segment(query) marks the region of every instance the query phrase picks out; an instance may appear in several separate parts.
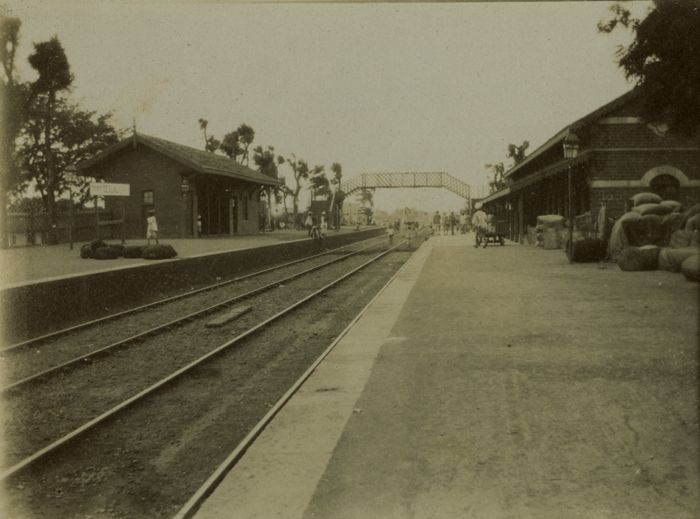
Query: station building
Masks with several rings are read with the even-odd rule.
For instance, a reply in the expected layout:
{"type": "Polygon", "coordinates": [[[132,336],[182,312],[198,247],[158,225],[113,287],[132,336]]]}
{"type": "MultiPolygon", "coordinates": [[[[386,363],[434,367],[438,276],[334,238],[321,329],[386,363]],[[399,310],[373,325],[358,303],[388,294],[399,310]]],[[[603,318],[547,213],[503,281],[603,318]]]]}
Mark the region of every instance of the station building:
{"type": "Polygon", "coordinates": [[[590,212],[595,218],[601,206],[605,204],[607,217],[617,218],[625,212],[628,199],[638,192],[655,192],[663,198],[676,200],[688,207],[700,201],[700,159],[699,138],[670,133],[666,125],[649,123],[641,118],[642,101],[636,88],[562,129],[505,174],[506,186],[484,198],[481,203],[499,220],[507,221],[509,238],[523,243],[528,227],[534,227],[538,215],[551,214],[568,215],[568,168],[572,167],[573,200],[574,216],[590,212]],[[563,142],[571,133],[578,138],[579,145],[577,157],[573,159],[564,158],[563,142]]]}
{"type": "Polygon", "coordinates": [[[105,197],[105,205],[115,215],[126,214],[126,237],[145,237],[146,219],[150,210],[155,210],[160,235],[164,237],[198,237],[198,220],[201,220],[201,236],[247,234],[261,231],[261,196],[265,190],[278,184],[277,180],[242,165],[227,157],[140,133],[135,133],[90,159],[75,166],[81,175],[93,177],[106,182],[130,184],[129,197],[105,197]]]}

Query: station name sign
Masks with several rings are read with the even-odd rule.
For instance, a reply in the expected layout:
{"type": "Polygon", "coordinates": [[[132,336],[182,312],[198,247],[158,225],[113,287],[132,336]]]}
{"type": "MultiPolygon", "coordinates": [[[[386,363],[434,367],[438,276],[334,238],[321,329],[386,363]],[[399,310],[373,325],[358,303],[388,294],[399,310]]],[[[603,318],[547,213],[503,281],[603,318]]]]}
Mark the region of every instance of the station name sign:
{"type": "Polygon", "coordinates": [[[95,182],[90,184],[90,196],[130,196],[130,184],[122,183],[99,183],[95,182]]]}

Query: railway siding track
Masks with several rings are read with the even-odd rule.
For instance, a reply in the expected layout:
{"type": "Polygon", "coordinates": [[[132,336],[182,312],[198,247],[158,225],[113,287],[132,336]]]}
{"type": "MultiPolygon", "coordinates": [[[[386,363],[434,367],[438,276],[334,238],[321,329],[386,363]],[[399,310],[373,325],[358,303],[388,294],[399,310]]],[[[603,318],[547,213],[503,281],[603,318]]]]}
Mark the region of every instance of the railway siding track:
{"type": "MultiPolygon", "coordinates": [[[[22,458],[0,474],[0,479],[8,478],[65,445],[149,395],[201,364],[218,355],[225,350],[249,337],[276,320],[339,283],[354,273],[364,268],[374,260],[369,260],[334,281],[319,289],[308,288],[310,293],[297,302],[285,309],[279,311],[212,350],[210,342],[217,340],[220,345],[221,334],[212,334],[212,341],[208,341],[198,350],[189,353],[200,354],[202,349],[209,352],[189,363],[104,412],[98,412],[106,408],[105,404],[114,398],[106,388],[92,387],[92,382],[71,382],[69,375],[63,375],[56,388],[50,388],[45,398],[51,399],[51,392],[60,390],[61,384],[74,389],[73,407],[79,407],[84,413],[95,417],[79,426],[73,428],[75,418],[71,418],[70,406],[53,405],[49,400],[47,411],[53,413],[39,419],[60,422],[71,431],[38,450],[34,447],[46,433],[41,423],[35,423],[29,428],[20,426],[10,427],[5,435],[15,439],[21,447],[7,450],[11,457],[22,458]],[[30,449],[32,454],[24,455],[30,449]]],[[[124,385],[119,383],[119,377],[112,376],[104,378],[105,385],[116,387],[115,391],[121,397],[125,390],[124,385]]],[[[22,418],[22,409],[30,409],[37,415],[36,410],[22,402],[9,406],[9,414],[22,418]]],[[[196,329],[190,329],[187,335],[179,337],[178,341],[189,347],[186,337],[196,336],[199,343],[203,335],[196,329]]],[[[125,358],[118,360],[131,366],[138,361],[138,357],[128,358],[128,351],[120,352],[125,358]]],[[[157,355],[143,363],[142,369],[148,370],[157,360],[157,355]]],[[[177,337],[165,340],[172,343],[177,337]]],[[[385,250],[379,257],[387,253],[385,250]]]]}
{"type": "Polygon", "coordinates": [[[230,293],[232,287],[237,290],[241,299],[272,288],[278,282],[286,282],[290,270],[292,274],[302,275],[342,259],[349,254],[356,254],[378,242],[376,237],[356,244],[335,249],[303,259],[283,264],[175,296],[95,321],[91,321],[82,326],[76,326],[12,346],[4,350],[3,371],[5,386],[0,389],[1,393],[40,379],[50,374],[82,363],[89,359],[137,342],[196,316],[194,308],[198,308],[203,314],[217,310],[217,304],[227,306],[236,302],[230,293]],[[330,261],[325,261],[327,256],[341,255],[330,261]],[[173,315],[180,315],[179,319],[173,319],[173,315]]]}

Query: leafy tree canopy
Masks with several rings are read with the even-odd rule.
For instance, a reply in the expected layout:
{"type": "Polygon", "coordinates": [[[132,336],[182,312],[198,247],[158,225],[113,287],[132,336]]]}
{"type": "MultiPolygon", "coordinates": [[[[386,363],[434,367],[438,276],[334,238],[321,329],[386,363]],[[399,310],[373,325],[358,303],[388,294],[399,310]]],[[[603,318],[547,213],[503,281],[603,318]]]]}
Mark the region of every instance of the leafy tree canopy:
{"type": "Polygon", "coordinates": [[[618,62],[628,79],[634,79],[642,94],[643,104],[643,115],[647,120],[666,122],[672,130],[688,134],[697,133],[700,129],[700,52],[700,0],[654,0],[654,4],[646,17],[642,20],[633,17],[628,9],[622,4],[616,4],[611,7],[613,19],[598,24],[598,30],[607,34],[620,27],[632,30],[634,41],[627,47],[621,47],[618,51],[618,62]]]}
{"type": "Polygon", "coordinates": [[[59,91],[68,89],[71,85],[73,81],[73,76],[70,71],[69,63],[62,45],[56,36],[47,41],[34,44],[35,52],[29,56],[28,60],[31,66],[38,72],[39,76],[32,86],[34,93],[55,93],[59,91]]]}

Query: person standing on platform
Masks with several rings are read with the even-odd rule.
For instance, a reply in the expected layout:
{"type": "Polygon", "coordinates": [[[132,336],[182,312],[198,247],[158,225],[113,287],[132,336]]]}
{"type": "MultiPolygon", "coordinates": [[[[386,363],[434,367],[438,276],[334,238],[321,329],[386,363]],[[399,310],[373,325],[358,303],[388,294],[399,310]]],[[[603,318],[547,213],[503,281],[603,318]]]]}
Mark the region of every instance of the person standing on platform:
{"type": "Polygon", "coordinates": [[[451,235],[454,235],[454,233],[456,222],[456,218],[454,212],[455,211],[452,211],[449,216],[449,220],[450,232],[451,235]]]}
{"type": "Polygon", "coordinates": [[[482,208],[482,203],[476,203],[475,206],[476,210],[472,216],[471,222],[475,233],[475,242],[474,246],[478,248],[480,240],[488,225],[488,217],[486,213],[482,208]]]}
{"type": "Polygon", "coordinates": [[[156,218],[154,210],[150,210],[148,214],[147,221],[147,244],[150,245],[151,239],[154,239],[156,244],[158,244],[158,227],[156,218]]]}
{"type": "Polygon", "coordinates": [[[311,236],[311,233],[313,225],[313,219],[311,211],[310,210],[307,214],[304,224],[309,236],[311,236]]]}
{"type": "Polygon", "coordinates": [[[328,225],[326,211],[323,211],[321,215],[321,233],[326,234],[328,230],[328,225]]]}
{"type": "Polygon", "coordinates": [[[387,232],[389,239],[389,243],[392,244],[393,244],[393,239],[395,232],[393,224],[390,224],[387,228],[387,232]]]}
{"type": "Polygon", "coordinates": [[[435,234],[435,232],[439,233],[440,231],[440,215],[439,211],[435,211],[432,222],[433,223],[432,228],[432,234],[435,234]]]}

